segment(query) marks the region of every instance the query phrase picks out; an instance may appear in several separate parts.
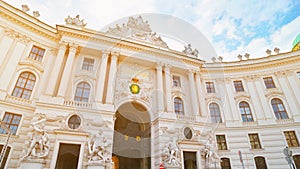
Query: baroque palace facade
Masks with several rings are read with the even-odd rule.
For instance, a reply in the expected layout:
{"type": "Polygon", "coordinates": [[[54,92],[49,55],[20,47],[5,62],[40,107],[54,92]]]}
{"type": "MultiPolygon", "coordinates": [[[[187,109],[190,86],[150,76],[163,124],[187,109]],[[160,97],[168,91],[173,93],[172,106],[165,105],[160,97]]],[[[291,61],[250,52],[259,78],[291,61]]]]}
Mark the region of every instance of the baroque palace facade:
{"type": "Polygon", "coordinates": [[[33,17],[25,12],[29,9],[25,4],[21,11],[0,0],[0,104],[1,126],[0,133],[1,152],[0,156],[1,168],[42,169],[100,169],[104,168],[135,169],[152,169],[162,167],[176,169],[236,168],[263,169],[267,168],[276,169],[290,168],[282,150],[288,145],[295,167],[300,168],[300,149],[299,145],[300,123],[300,63],[299,36],[295,40],[291,52],[279,53],[278,49],[262,58],[250,59],[249,55],[239,56],[239,61],[223,62],[221,57],[210,63],[200,59],[201,51],[193,50],[189,44],[183,52],[171,50],[159,35],[152,32],[149,24],[140,17],[130,17],[127,23],[122,26],[111,27],[105,32],[98,32],[85,28],[86,24],[78,16],[65,18],[66,24],[52,27],[37,19],[39,14],[35,12],[33,17]]]}

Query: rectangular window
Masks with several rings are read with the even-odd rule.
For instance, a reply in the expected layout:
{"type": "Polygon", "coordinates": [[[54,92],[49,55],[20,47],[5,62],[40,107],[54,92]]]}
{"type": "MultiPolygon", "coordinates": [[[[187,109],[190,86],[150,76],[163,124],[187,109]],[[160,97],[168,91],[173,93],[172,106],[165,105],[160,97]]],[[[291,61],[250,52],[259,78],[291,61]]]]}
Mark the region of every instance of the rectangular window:
{"type": "Polygon", "coordinates": [[[271,88],[275,88],[275,85],[272,77],[267,77],[263,78],[265,85],[267,89],[271,88]]]}
{"type": "Polygon", "coordinates": [[[92,71],[93,69],[94,63],[94,59],[86,58],[85,57],[82,65],[82,69],[85,70],[92,71]]]}
{"type": "Polygon", "coordinates": [[[206,85],[207,93],[215,93],[214,83],[212,82],[206,82],[206,85]]]}
{"type": "MultiPolygon", "coordinates": [[[[14,136],[16,133],[21,119],[21,115],[18,115],[13,113],[5,112],[5,114],[2,121],[3,121],[8,129],[10,129],[11,132],[14,136]]],[[[8,132],[2,128],[0,128],[0,134],[5,134],[8,132]]]]}
{"type": "Polygon", "coordinates": [[[173,79],[173,87],[181,87],[180,77],[178,76],[174,76],[172,77],[173,79]]]}
{"type": "Polygon", "coordinates": [[[225,135],[216,135],[217,144],[218,146],[218,150],[227,150],[227,147],[225,135]]]}
{"type": "Polygon", "coordinates": [[[29,55],[28,58],[41,62],[43,58],[45,51],[46,50],[36,46],[33,46],[29,55]]]}
{"type": "Polygon", "coordinates": [[[234,83],[233,81],[236,92],[240,92],[244,91],[244,90],[243,86],[242,81],[234,81],[234,83]]]}
{"type": "Polygon", "coordinates": [[[256,133],[252,133],[254,134],[248,134],[250,143],[251,145],[251,149],[261,149],[261,143],[260,145],[259,135],[256,133]]]}
{"type": "Polygon", "coordinates": [[[298,79],[300,79],[300,72],[297,72],[298,79]]]}
{"type": "Polygon", "coordinates": [[[299,143],[295,133],[295,131],[284,131],[284,136],[285,134],[286,141],[289,147],[299,147],[299,143]]]}

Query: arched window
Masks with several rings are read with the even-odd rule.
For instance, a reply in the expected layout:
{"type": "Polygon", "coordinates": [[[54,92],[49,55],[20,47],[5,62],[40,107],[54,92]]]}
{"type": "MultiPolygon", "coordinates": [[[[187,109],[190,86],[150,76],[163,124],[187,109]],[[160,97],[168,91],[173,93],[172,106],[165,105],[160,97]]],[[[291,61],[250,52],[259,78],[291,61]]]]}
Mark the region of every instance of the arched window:
{"type": "Polygon", "coordinates": [[[272,99],[271,102],[274,113],[277,119],[288,119],[288,114],[287,116],[286,110],[284,106],[282,101],[280,99],[276,98],[274,99],[272,99]]]}
{"type": "Polygon", "coordinates": [[[221,169],[231,169],[230,159],[228,158],[221,158],[221,169]]]}
{"type": "Polygon", "coordinates": [[[89,84],[85,82],[82,82],[78,84],[76,89],[75,96],[74,100],[77,101],[84,102],[88,102],[89,98],[90,89],[90,85],[89,84]]]}
{"type": "Polygon", "coordinates": [[[293,158],[295,165],[297,169],[300,169],[300,155],[294,155],[293,158]]]}
{"type": "Polygon", "coordinates": [[[184,115],[184,111],[183,102],[181,98],[177,97],[175,97],[174,100],[174,109],[176,114],[179,115],[184,115]]]}
{"type": "Polygon", "coordinates": [[[214,123],[222,122],[220,111],[218,104],[214,103],[213,103],[209,104],[210,115],[211,117],[211,122],[214,123]]]}
{"type": "Polygon", "coordinates": [[[14,88],[12,95],[13,96],[25,99],[30,99],[31,94],[35,84],[36,79],[35,75],[29,72],[25,72],[21,73],[14,88]]]}
{"type": "Polygon", "coordinates": [[[243,101],[239,103],[240,114],[241,114],[243,122],[253,122],[253,117],[251,112],[250,107],[248,103],[244,101],[243,101]]]}
{"type": "Polygon", "coordinates": [[[256,169],[267,169],[267,167],[266,162],[264,157],[259,156],[254,158],[256,167],[256,169]]]}

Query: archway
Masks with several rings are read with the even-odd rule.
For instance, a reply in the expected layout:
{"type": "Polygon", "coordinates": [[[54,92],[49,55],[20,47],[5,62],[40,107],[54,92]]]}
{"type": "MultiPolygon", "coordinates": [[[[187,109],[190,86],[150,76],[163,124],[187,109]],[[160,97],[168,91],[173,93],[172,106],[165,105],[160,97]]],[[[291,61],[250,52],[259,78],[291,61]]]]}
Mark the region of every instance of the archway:
{"type": "Polygon", "coordinates": [[[151,129],[150,118],[149,113],[145,107],[140,104],[136,102],[129,102],[124,104],[119,107],[116,113],[116,118],[114,128],[113,154],[113,158],[115,163],[115,168],[122,169],[151,169],[151,129]]]}

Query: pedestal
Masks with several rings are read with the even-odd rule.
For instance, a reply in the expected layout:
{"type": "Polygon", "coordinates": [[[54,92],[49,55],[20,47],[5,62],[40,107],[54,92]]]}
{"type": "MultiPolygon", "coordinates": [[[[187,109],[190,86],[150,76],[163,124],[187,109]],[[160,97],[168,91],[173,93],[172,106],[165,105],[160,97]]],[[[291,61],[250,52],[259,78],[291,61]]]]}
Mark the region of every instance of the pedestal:
{"type": "Polygon", "coordinates": [[[44,159],[25,159],[21,162],[20,169],[43,169],[43,167],[45,163],[44,159]]]}
{"type": "Polygon", "coordinates": [[[165,165],[165,169],[181,169],[181,166],[177,166],[165,165]]]}

